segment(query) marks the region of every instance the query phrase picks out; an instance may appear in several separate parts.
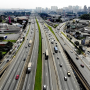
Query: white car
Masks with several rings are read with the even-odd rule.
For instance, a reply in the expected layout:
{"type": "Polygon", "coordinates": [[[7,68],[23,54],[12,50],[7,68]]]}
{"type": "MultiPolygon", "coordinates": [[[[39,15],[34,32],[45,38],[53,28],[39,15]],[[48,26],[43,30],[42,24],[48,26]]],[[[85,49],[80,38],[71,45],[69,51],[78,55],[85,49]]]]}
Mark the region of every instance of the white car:
{"type": "Polygon", "coordinates": [[[71,76],[70,71],[68,71],[67,74],[69,77],[71,76]]]}

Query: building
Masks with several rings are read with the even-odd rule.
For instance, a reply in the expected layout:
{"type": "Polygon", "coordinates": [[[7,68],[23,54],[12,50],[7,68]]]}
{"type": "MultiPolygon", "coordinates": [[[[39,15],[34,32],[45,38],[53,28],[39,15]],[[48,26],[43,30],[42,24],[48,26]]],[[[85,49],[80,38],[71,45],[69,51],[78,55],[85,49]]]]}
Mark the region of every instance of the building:
{"type": "Polygon", "coordinates": [[[36,11],[39,13],[43,12],[42,11],[42,8],[40,7],[36,7],[36,11]]]}
{"type": "Polygon", "coordinates": [[[82,45],[90,45],[90,40],[88,39],[82,39],[81,42],[82,45]]]}
{"type": "Polygon", "coordinates": [[[88,13],[90,13],[90,7],[88,7],[88,13]]]}
{"type": "Polygon", "coordinates": [[[0,23],[0,33],[13,33],[18,32],[22,29],[20,27],[13,25],[9,25],[5,23],[0,23]]]}
{"type": "Polygon", "coordinates": [[[57,6],[51,6],[51,11],[55,11],[59,8],[57,6]]]}
{"type": "Polygon", "coordinates": [[[84,12],[87,12],[87,6],[85,4],[84,8],[84,12]]]}

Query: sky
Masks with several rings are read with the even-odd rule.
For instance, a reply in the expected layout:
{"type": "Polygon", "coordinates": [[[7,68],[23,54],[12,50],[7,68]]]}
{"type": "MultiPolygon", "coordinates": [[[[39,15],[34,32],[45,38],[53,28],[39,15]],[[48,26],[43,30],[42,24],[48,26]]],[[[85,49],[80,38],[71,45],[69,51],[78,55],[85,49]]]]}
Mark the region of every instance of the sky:
{"type": "Polygon", "coordinates": [[[16,8],[29,9],[34,9],[37,7],[47,8],[45,7],[51,8],[51,6],[57,6],[59,8],[68,7],[70,5],[74,6],[78,5],[79,6],[84,7],[85,4],[88,8],[90,5],[90,1],[88,0],[0,0],[0,9],[7,9],[16,8]]]}

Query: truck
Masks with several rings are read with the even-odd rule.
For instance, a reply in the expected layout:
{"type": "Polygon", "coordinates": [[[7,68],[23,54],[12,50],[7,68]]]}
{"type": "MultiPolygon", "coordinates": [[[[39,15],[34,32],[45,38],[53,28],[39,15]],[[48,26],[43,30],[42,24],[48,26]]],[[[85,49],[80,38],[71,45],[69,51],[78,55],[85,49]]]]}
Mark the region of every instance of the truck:
{"type": "Polygon", "coordinates": [[[30,40],[28,44],[29,48],[31,46],[32,40],[30,40]]]}
{"type": "Polygon", "coordinates": [[[54,42],[54,40],[52,40],[51,43],[52,45],[54,42]]]}
{"type": "Polygon", "coordinates": [[[17,43],[18,45],[20,41],[20,40],[18,38],[17,43]]]}
{"type": "Polygon", "coordinates": [[[33,63],[29,62],[26,73],[29,74],[31,71],[32,64],[33,63]]]}
{"type": "Polygon", "coordinates": [[[57,30],[60,30],[59,26],[58,25],[57,30]]]}
{"type": "Polygon", "coordinates": [[[20,43],[22,43],[23,39],[20,39],[20,43]]]}
{"type": "Polygon", "coordinates": [[[45,60],[47,60],[49,55],[48,52],[47,48],[45,54],[45,60]]]}

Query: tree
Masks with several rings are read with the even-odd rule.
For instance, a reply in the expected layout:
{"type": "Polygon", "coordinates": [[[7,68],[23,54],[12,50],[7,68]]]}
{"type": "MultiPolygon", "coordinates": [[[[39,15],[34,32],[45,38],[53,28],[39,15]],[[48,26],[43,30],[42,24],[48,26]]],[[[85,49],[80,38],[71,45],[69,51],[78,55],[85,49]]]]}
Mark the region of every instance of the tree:
{"type": "Polygon", "coordinates": [[[12,49],[13,43],[9,41],[8,41],[6,45],[7,46],[11,47],[12,49]]]}
{"type": "Polygon", "coordinates": [[[77,41],[73,42],[78,46],[79,46],[79,42],[77,41]]]}
{"type": "Polygon", "coordinates": [[[82,14],[84,15],[80,16],[81,19],[90,20],[90,14],[82,14]]]}
{"type": "Polygon", "coordinates": [[[0,52],[0,59],[2,59],[2,52],[0,52]]]}

